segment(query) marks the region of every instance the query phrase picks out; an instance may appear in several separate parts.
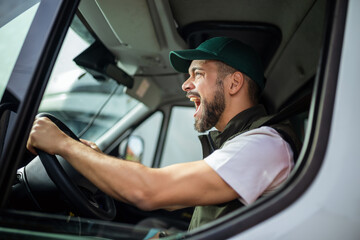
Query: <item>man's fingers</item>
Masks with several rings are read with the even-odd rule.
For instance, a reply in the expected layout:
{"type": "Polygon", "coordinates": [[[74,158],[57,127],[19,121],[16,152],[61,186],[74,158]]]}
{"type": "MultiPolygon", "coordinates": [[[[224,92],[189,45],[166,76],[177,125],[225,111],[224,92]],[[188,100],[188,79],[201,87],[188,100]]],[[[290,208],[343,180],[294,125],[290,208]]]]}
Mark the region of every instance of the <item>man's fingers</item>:
{"type": "Polygon", "coordinates": [[[36,155],[38,155],[35,149],[29,141],[28,139],[27,145],[28,146],[26,146],[29,151],[33,154],[36,155]]]}
{"type": "Polygon", "coordinates": [[[32,128],[29,135],[27,142],[26,147],[32,154],[37,155],[37,153],[33,145],[32,135],[34,131],[34,127],[37,119],[38,119],[37,117],[33,123],[32,128]]]}
{"type": "Polygon", "coordinates": [[[90,143],[92,142],[89,141],[84,139],[80,139],[81,142],[86,145],[90,147],[90,143]]]}
{"type": "Polygon", "coordinates": [[[80,139],[81,142],[94,150],[101,153],[102,152],[95,143],[84,139],[80,139]]]}
{"type": "MultiPolygon", "coordinates": [[[[50,143],[52,142],[47,139],[44,140],[44,138],[51,134],[51,130],[55,128],[51,125],[55,125],[57,129],[57,127],[50,119],[45,117],[40,117],[42,118],[37,118],[35,119],[31,130],[29,136],[26,147],[32,153],[36,155],[37,155],[36,148],[42,149],[46,146],[52,144],[50,143]]],[[[50,139],[54,139],[55,135],[53,134],[50,138],[50,139]]],[[[49,153],[53,152],[51,151],[51,149],[49,153]]]]}

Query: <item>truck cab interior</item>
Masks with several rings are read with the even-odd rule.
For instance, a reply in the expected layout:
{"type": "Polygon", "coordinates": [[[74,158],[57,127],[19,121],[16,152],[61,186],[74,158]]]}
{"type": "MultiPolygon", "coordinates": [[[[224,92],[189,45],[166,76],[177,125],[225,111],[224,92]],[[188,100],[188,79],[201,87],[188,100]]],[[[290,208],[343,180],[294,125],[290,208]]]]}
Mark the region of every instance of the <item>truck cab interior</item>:
{"type": "MultiPolygon", "coordinates": [[[[29,230],[111,238],[140,239],[148,232],[147,226],[139,228],[139,223],[150,218],[159,219],[179,231],[177,237],[205,237],[212,232],[214,239],[228,237],[235,232],[241,232],[281,211],[300,195],[304,188],[291,196],[287,195],[308,165],[307,155],[313,141],[323,87],[324,66],[329,45],[333,17],[335,13],[335,1],[315,0],[292,1],[210,0],[153,0],[141,1],[127,0],[117,1],[109,0],[57,1],[60,5],[54,5],[45,0],[24,1],[18,0],[16,8],[7,5],[9,10],[0,21],[0,37],[2,28],[23,17],[21,28],[28,24],[13,60],[3,81],[0,110],[0,143],[1,169],[11,165],[1,179],[2,209],[0,223],[29,230]],[[63,159],[44,153],[34,156],[26,150],[25,145],[35,115],[41,113],[54,118],[73,138],[84,138],[95,142],[104,153],[156,168],[176,163],[187,157],[187,161],[201,160],[201,148],[197,140],[197,134],[193,128],[193,104],[186,97],[180,85],[187,79],[187,74],[179,73],[172,68],[169,61],[169,51],[196,47],[203,41],[216,36],[224,36],[237,39],[253,47],[261,57],[265,69],[266,85],[260,101],[269,113],[290,120],[303,146],[297,158],[293,172],[288,180],[278,191],[224,217],[191,232],[186,232],[192,213],[192,207],[172,212],[161,210],[146,212],[108,197],[78,173],[63,159]],[[39,61],[26,85],[20,71],[31,71],[32,57],[16,60],[24,55],[35,38],[30,38],[40,21],[45,21],[52,10],[56,15],[49,20],[49,32],[44,35],[43,50],[37,54],[47,63],[39,61]],[[23,139],[14,142],[14,133],[18,130],[23,139]],[[22,93],[15,91],[20,85],[27,90],[22,93]]],[[[9,36],[9,43],[14,40],[9,36]]]]}

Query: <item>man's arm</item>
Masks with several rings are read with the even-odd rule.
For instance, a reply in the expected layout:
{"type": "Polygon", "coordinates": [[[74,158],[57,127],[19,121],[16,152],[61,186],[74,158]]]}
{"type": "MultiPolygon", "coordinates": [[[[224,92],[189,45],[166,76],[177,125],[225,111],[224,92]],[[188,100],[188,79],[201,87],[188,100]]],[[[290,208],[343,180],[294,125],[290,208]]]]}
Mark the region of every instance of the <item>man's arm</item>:
{"type": "Polygon", "coordinates": [[[56,125],[46,118],[40,118],[35,121],[27,145],[28,149],[34,153],[36,153],[34,148],[39,148],[51,154],[57,154],[63,157],[76,169],[105,193],[115,198],[132,204],[144,210],[150,210],[162,208],[171,209],[188,206],[216,204],[232,200],[239,197],[237,193],[219,177],[217,173],[202,160],[194,162],[178,164],[159,169],[149,168],[141,164],[133,162],[121,160],[98,152],[82,143],[74,140],[58,129],[56,125]]]}

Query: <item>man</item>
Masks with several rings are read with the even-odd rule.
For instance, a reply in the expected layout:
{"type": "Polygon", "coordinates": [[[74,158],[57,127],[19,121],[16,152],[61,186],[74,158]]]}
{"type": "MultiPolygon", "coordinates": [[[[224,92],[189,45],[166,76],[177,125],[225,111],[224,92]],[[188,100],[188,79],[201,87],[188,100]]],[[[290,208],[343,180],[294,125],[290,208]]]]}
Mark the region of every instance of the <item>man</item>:
{"type": "Polygon", "coordinates": [[[152,169],[137,163],[121,160],[102,154],[92,142],[77,142],[63,133],[47,118],[36,119],[27,144],[28,149],[35,154],[35,148],[41,149],[51,154],[61,155],[75,168],[104,192],[117,199],[135,205],[144,210],[150,210],[162,208],[171,210],[191,206],[208,206],[196,208],[190,228],[196,227],[215,219],[244,204],[250,204],[265,193],[274,189],[287,178],[293,165],[293,154],[289,145],[274,128],[265,126],[251,130],[256,122],[266,116],[264,108],[256,103],[259,93],[264,87],[264,78],[260,60],[251,48],[233,39],[220,37],[211,39],[201,44],[197,49],[170,52],[171,65],[178,71],[183,72],[188,71],[190,76],[184,83],[182,87],[189,99],[195,103],[195,127],[200,133],[215,127],[218,131],[210,133],[209,137],[202,137],[203,151],[207,157],[203,160],[187,163],[177,164],[159,169],[152,169]]]}

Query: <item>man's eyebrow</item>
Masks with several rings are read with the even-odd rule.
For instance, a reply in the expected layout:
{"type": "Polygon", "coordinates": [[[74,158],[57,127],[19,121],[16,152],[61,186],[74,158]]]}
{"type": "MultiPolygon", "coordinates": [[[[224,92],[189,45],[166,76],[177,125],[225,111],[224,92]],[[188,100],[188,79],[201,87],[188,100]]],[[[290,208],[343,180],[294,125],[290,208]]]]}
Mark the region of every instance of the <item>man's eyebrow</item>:
{"type": "Polygon", "coordinates": [[[199,67],[192,67],[190,71],[190,73],[192,73],[196,71],[197,70],[205,70],[203,68],[199,67]]]}

